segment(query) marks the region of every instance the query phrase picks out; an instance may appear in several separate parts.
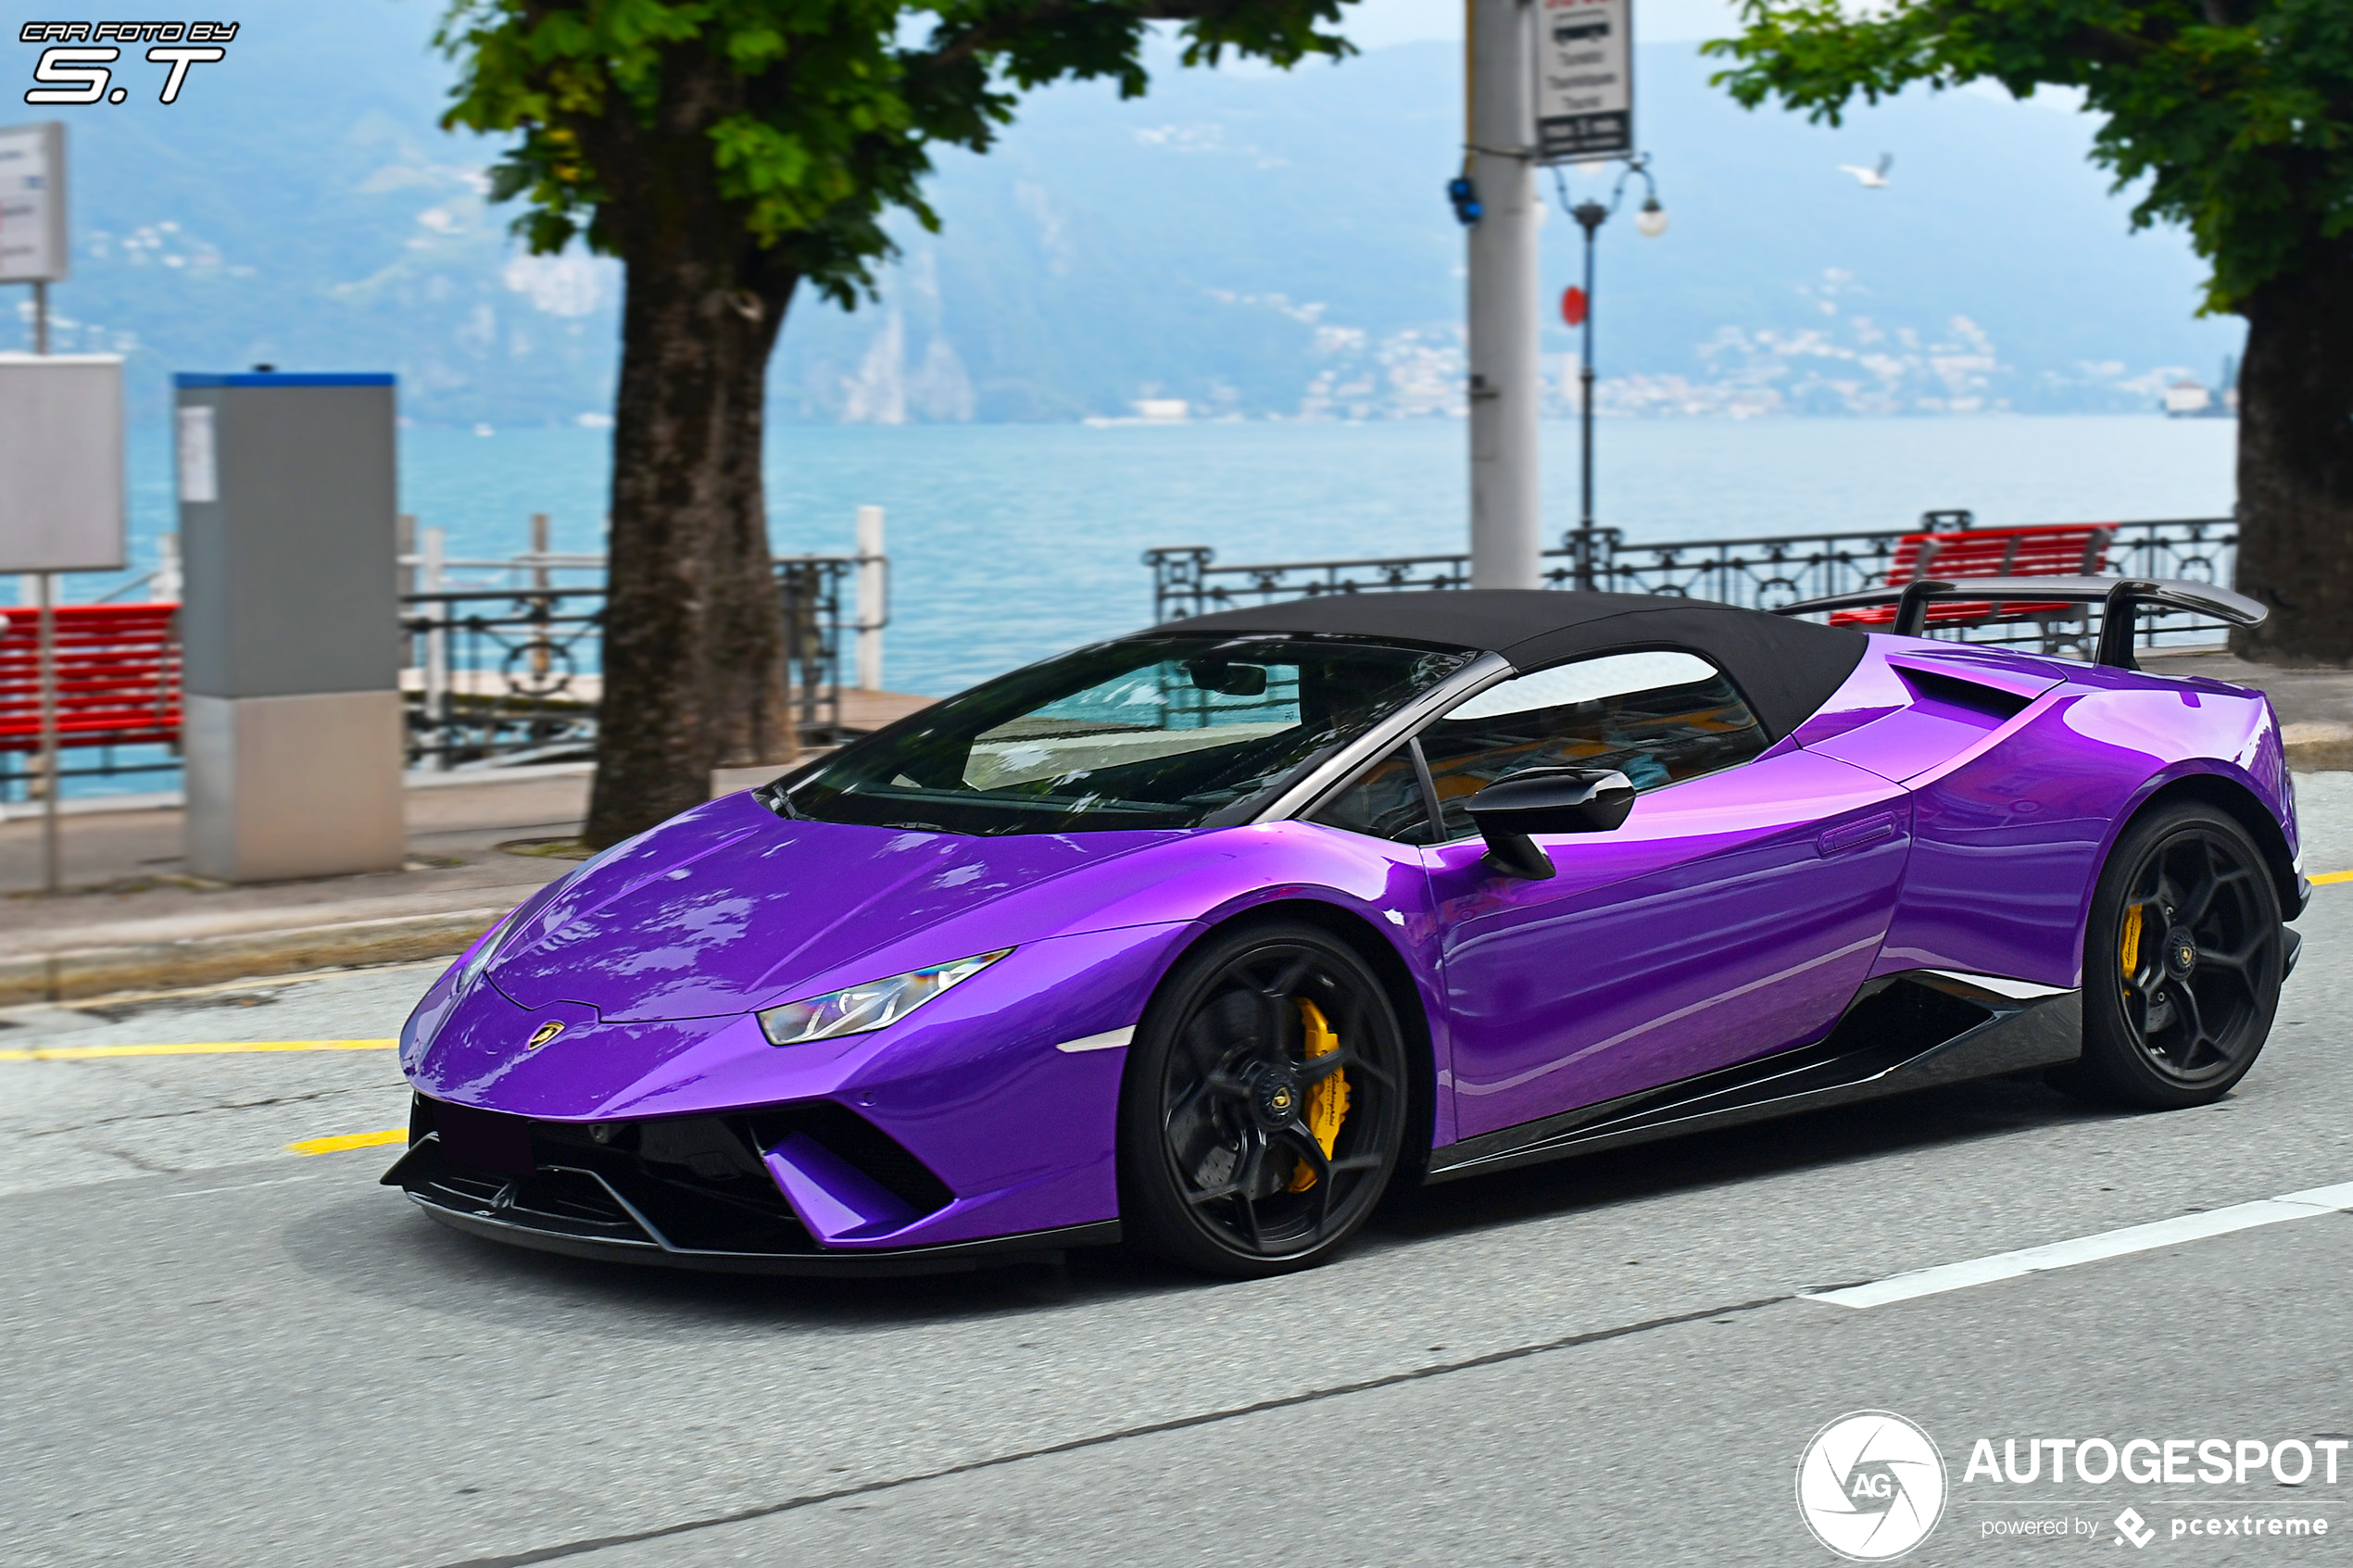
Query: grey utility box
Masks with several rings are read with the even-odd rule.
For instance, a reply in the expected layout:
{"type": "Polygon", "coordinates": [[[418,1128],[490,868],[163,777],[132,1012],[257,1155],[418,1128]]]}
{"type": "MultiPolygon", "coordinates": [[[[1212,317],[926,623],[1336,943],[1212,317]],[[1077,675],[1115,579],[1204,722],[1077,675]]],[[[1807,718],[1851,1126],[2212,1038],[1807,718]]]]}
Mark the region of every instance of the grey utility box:
{"type": "Polygon", "coordinates": [[[399,868],[404,860],[402,708],[398,689],[394,377],[384,374],[255,373],[175,377],[180,523],[185,586],[182,620],[187,865],[197,875],[241,883],[399,868]]]}

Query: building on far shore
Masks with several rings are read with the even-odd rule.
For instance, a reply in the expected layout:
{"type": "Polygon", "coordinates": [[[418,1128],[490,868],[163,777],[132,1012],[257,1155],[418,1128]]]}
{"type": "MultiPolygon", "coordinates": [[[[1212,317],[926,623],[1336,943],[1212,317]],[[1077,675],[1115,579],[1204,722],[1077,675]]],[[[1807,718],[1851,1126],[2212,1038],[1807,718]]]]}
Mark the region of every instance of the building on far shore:
{"type": "Polygon", "coordinates": [[[2167,385],[2162,397],[2162,408],[2169,418],[2235,418],[2238,410],[2237,363],[2235,356],[2224,356],[2217,386],[2211,389],[2186,376],[2167,385]]]}
{"type": "Polygon", "coordinates": [[[2185,378],[2170,384],[2164,392],[2161,405],[2169,418],[2196,418],[2213,417],[2220,411],[2210,392],[2203,383],[2185,378]]]}

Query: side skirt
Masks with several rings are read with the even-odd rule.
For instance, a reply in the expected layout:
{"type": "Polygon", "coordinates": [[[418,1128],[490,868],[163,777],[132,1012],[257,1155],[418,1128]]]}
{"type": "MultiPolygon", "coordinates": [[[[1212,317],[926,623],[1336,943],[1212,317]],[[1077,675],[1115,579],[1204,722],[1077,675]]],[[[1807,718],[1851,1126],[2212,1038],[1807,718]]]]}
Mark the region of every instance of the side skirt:
{"type": "Polygon", "coordinates": [[[1940,971],[1916,970],[1882,977],[1868,985],[1829,1035],[1818,1042],[1741,1065],[1471,1138],[1434,1150],[1426,1182],[1454,1180],[1559,1158],[2078,1060],[2082,1047],[2081,993],[1940,971]]]}

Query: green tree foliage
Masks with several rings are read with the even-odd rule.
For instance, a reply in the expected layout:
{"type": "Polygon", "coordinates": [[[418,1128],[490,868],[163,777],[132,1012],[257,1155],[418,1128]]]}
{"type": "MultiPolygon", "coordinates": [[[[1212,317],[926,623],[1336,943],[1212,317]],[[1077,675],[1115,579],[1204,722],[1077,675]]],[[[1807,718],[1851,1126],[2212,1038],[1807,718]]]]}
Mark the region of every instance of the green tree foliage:
{"type": "Polygon", "coordinates": [[[455,0],[436,40],[463,70],[444,125],[522,135],[493,173],[493,199],[528,199],[515,228],[535,252],[558,252],[580,235],[596,250],[621,252],[612,209],[634,175],[598,156],[597,127],[620,113],[653,128],[675,85],[667,68],[681,49],[719,55],[740,82],[736,101],[713,105],[698,128],[741,235],[846,307],[873,289],[875,265],[894,254],[882,221],[890,207],[902,207],[933,231],[938,221],[921,191],[937,143],[984,152],[1013,116],[1020,91],[1062,79],[1114,78],[1128,98],[1148,89],[1143,50],[1150,22],[1177,22],[1186,65],[1214,65],[1230,53],[1290,66],[1311,55],[1343,56],[1352,47],[1331,28],[1347,0],[455,0]]]}
{"type": "Polygon", "coordinates": [[[2092,156],[2138,195],[2135,224],[2179,223],[2211,267],[2204,307],[2245,316],[2249,331],[2240,383],[2238,587],[2270,603],[2271,619],[2233,639],[2243,653],[2353,662],[2353,0],[1743,0],[1743,31],[1706,47],[1732,63],[1714,80],[1751,108],[1772,99],[1832,125],[1856,98],[1871,103],[1919,83],[1940,89],[1987,80],[2021,97],[2045,86],[2078,89],[2100,123],[2092,156]]]}

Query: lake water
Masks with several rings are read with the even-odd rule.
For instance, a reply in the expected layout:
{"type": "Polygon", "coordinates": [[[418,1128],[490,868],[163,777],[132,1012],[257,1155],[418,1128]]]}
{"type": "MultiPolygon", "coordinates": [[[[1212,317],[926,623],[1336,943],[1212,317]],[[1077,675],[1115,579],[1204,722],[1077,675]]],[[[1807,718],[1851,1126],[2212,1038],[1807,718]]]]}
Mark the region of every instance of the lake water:
{"type": "MultiPolygon", "coordinates": [[[[1151,617],[1150,576],[1139,558],[1151,545],[1206,544],[1227,562],[1451,552],[1466,543],[1465,426],[1455,420],[1344,425],[779,427],[770,435],[768,463],[772,541],[779,551],[849,550],[858,504],[885,507],[894,593],[885,677],[894,689],[940,695],[1074,643],[1134,628],[1151,617]]],[[[2232,508],[2235,423],[2134,416],[1601,421],[1597,429],[1597,521],[1639,542],[1899,527],[1931,508],[1971,508],[1982,524],[2226,515],[2232,508]]],[[[549,512],[557,549],[599,550],[609,474],[608,433],[573,428],[473,432],[417,428],[401,432],[401,508],[447,531],[451,556],[508,556],[527,546],[529,514],[549,512]]],[[[175,512],[166,432],[134,431],[131,452],[133,561],[145,571],[175,512]]],[[[1550,537],[1575,522],[1578,433],[1572,422],[1542,429],[1550,537]]],[[[122,581],[90,573],[70,582],[69,599],[93,599],[122,581]]]]}
{"type": "MultiPolygon", "coordinates": [[[[1150,546],[1205,543],[1227,561],[1449,552],[1466,541],[1466,430],[1455,421],[1351,425],[784,427],[771,436],[768,467],[772,540],[781,551],[849,550],[858,504],[885,507],[894,593],[886,675],[892,688],[939,695],[1082,640],[1131,629],[1150,620],[1150,578],[1139,557],[1150,546]]],[[[1970,507],[1982,523],[2227,515],[2233,498],[2234,423],[2130,417],[1715,421],[1611,420],[1597,427],[1597,519],[1637,541],[1874,529],[1907,523],[1928,508],[1970,507]]],[[[510,553],[526,546],[528,513],[549,511],[559,548],[598,549],[608,473],[603,435],[583,430],[472,433],[418,430],[403,433],[404,508],[449,531],[451,554],[510,553]]],[[[1548,537],[1575,523],[1578,441],[1575,425],[1544,427],[1548,537]]]]}

